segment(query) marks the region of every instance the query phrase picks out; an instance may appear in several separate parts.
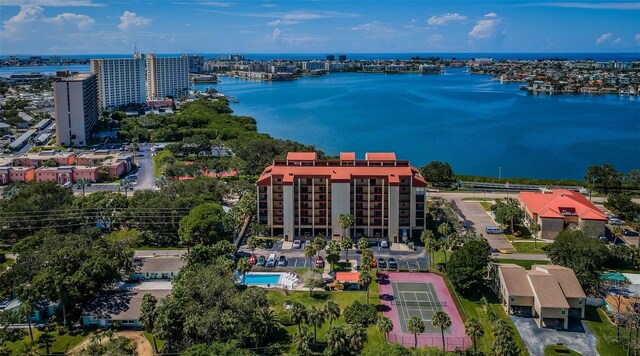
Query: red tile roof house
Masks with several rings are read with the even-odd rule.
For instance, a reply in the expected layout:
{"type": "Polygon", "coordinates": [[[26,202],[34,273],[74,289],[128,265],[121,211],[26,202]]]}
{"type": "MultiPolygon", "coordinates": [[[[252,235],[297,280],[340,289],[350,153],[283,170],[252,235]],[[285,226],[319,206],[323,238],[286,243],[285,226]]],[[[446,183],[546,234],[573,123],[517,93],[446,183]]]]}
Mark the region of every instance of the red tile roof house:
{"type": "Polygon", "coordinates": [[[540,225],[541,229],[539,233],[539,238],[550,239],[555,239],[558,233],[568,228],[579,228],[589,235],[595,237],[604,235],[607,218],[599,209],[583,196],[580,193],[566,190],[553,190],[555,191],[542,193],[534,192],[521,192],[518,197],[520,203],[525,213],[525,219],[530,222],[535,221],[540,225]]]}

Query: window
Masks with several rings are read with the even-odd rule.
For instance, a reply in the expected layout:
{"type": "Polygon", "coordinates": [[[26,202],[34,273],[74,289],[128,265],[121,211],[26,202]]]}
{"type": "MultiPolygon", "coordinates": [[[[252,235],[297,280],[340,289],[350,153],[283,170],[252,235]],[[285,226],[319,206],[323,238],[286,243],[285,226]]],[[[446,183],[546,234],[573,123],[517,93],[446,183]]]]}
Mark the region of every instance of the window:
{"type": "Polygon", "coordinates": [[[566,314],[566,310],[565,309],[561,309],[561,314],[564,315],[566,314]]]}
{"type": "Polygon", "coordinates": [[[510,302],[515,302],[515,297],[511,296],[510,298],[510,302]]]}
{"type": "Polygon", "coordinates": [[[583,301],[582,299],[579,299],[578,302],[579,305],[582,305],[583,301]]]}

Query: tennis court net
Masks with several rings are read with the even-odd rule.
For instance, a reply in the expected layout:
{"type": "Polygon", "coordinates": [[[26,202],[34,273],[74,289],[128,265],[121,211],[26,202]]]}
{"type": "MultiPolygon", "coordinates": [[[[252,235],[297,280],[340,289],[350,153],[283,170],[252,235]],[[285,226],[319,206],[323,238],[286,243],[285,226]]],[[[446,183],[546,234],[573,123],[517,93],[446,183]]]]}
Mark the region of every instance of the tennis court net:
{"type": "Polygon", "coordinates": [[[446,302],[433,302],[423,301],[407,300],[395,299],[391,301],[393,305],[407,306],[411,306],[438,307],[442,307],[447,306],[446,302]]]}

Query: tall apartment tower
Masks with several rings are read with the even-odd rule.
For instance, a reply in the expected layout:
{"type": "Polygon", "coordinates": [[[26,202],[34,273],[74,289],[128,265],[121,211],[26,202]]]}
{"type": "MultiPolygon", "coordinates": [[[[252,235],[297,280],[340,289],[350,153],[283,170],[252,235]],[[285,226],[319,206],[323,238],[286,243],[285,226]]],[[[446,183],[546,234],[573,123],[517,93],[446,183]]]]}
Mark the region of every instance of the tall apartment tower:
{"type": "Polygon", "coordinates": [[[103,59],[93,59],[90,61],[91,67],[91,72],[97,75],[100,106],[103,110],[113,110],[125,105],[133,103],[144,103],[146,99],[145,61],[140,53],[135,53],[133,58],[103,59]]]}
{"type": "Polygon", "coordinates": [[[98,100],[98,84],[97,75],[90,73],[72,73],[68,71],[57,72],[53,82],[55,111],[56,119],[56,131],[57,141],[59,145],[71,146],[86,146],[90,137],[91,130],[99,118],[98,100]]]}
{"type": "Polygon", "coordinates": [[[153,54],[147,54],[146,59],[146,96],[147,100],[154,100],[163,99],[168,96],[176,98],[181,94],[187,94],[189,86],[189,66],[187,56],[177,57],[157,57],[153,54]]]}
{"type": "Polygon", "coordinates": [[[420,234],[425,227],[425,181],[416,168],[411,166],[409,161],[397,160],[394,153],[367,153],[364,160],[357,160],[354,153],[341,153],[338,160],[318,160],[315,152],[290,152],[285,160],[276,160],[264,170],[257,182],[257,199],[258,221],[269,226],[272,236],[282,236],[289,241],[297,237],[322,235],[327,236],[341,236],[385,238],[395,242],[420,234]],[[356,223],[344,233],[338,221],[341,214],[352,214],[356,223]]]}
{"type": "Polygon", "coordinates": [[[188,60],[188,65],[190,74],[191,73],[203,73],[204,71],[204,56],[197,55],[193,54],[195,55],[191,55],[187,56],[188,60]]]}

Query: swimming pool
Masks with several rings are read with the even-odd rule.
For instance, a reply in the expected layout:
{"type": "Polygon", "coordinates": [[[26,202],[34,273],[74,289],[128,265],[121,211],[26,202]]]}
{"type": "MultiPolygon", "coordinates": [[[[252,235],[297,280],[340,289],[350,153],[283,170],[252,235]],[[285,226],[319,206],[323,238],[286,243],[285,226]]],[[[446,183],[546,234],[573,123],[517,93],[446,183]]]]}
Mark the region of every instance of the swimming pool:
{"type": "Polygon", "coordinates": [[[259,286],[269,285],[274,286],[280,284],[280,281],[282,274],[259,274],[251,273],[243,276],[241,282],[242,284],[253,285],[261,285],[259,286]]]}

